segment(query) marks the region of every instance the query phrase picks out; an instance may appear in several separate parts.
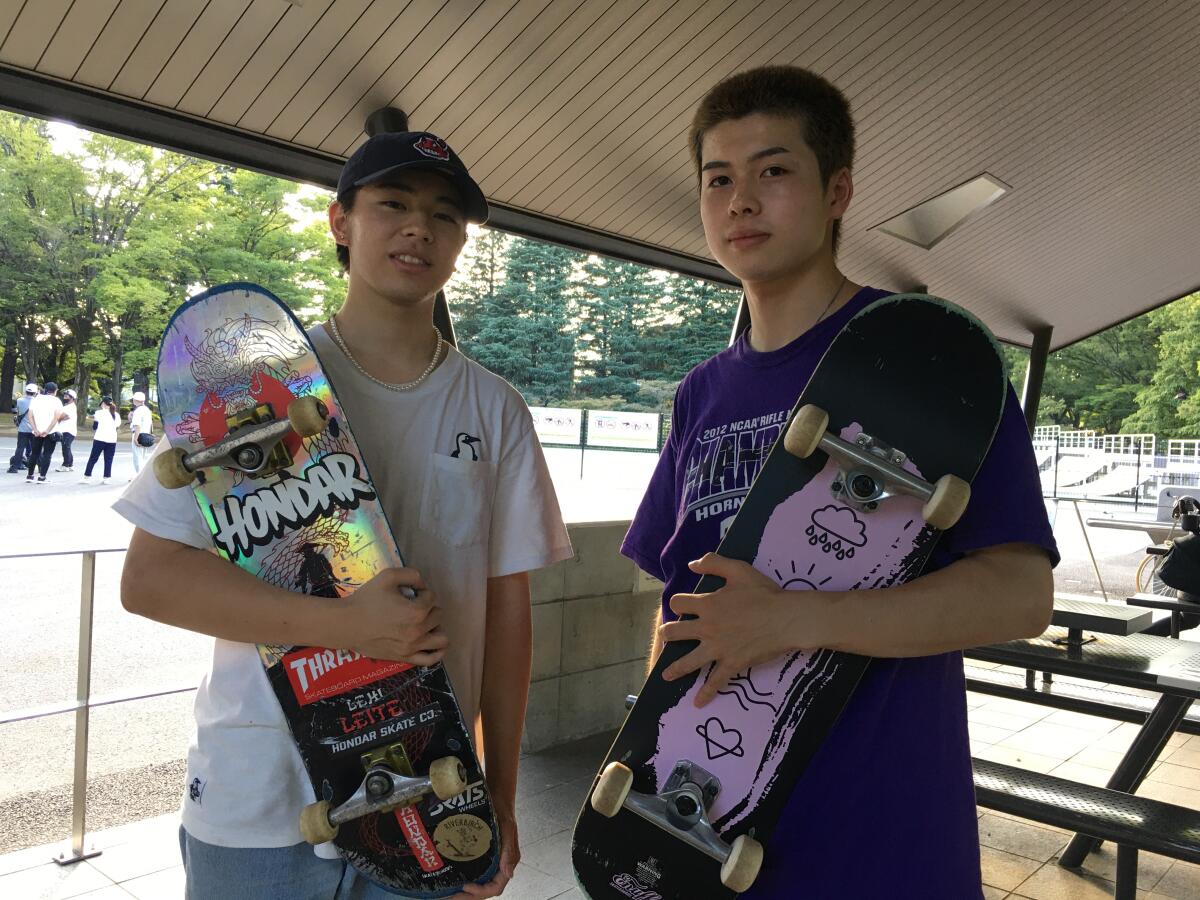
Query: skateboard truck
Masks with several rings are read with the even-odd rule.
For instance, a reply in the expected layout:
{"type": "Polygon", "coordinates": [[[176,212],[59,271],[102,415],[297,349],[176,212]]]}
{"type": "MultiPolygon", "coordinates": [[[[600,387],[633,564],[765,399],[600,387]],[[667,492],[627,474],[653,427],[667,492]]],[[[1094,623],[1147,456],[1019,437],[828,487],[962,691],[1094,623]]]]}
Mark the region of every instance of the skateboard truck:
{"type": "Polygon", "coordinates": [[[329,800],[321,800],[302,808],[299,829],[306,842],[317,844],[333,840],[337,835],[340,825],[371,813],[385,813],[399,807],[413,805],[432,792],[443,802],[461,793],[467,788],[465,768],[457,757],[443,757],[433,761],[428,776],[415,776],[402,745],[394,744],[361,756],[366,773],[358,789],[350,798],[331,810],[329,800]]]}
{"type": "Polygon", "coordinates": [[[763,855],[762,845],[749,834],[738,835],[730,845],[714,829],[706,814],[722,788],[719,779],[699,766],[687,760],[680,760],[675,766],[659,794],[649,794],[631,791],[633,771],[620,762],[612,762],[602,772],[590,798],[591,806],[600,814],[610,818],[624,808],[655,825],[720,863],[722,884],[738,893],[747,890],[755,879],[761,866],[763,855]]]}
{"type": "Polygon", "coordinates": [[[838,465],[841,474],[832,485],[833,496],[863,512],[871,512],[886,498],[902,494],[924,501],[922,516],[928,524],[940,530],[948,529],[958,521],[970,500],[970,484],[949,473],[931,483],[905,470],[906,455],[870,435],[861,434],[852,443],[828,431],[828,413],[812,404],[799,408],[788,427],[784,441],[786,451],[799,458],[807,458],[819,449],[825,451],[838,465]]]}
{"type": "Polygon", "coordinates": [[[253,409],[227,417],[228,433],[211,446],[190,454],[180,448],[173,448],[155,457],[154,470],[159,483],[170,489],[188,486],[196,477],[199,470],[207,467],[224,466],[242,471],[253,477],[264,477],[289,466],[293,460],[282,439],[292,432],[302,437],[311,437],[322,432],[330,422],[328,409],[317,397],[305,396],[290,401],[284,418],[276,417],[270,404],[261,404],[253,409]]]}

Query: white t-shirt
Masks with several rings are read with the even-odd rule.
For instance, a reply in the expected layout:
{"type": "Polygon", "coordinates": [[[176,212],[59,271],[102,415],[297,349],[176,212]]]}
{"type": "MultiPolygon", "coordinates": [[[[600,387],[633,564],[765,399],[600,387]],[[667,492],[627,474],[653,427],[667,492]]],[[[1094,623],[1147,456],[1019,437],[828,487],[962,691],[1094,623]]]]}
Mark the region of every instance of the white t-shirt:
{"type": "Polygon", "coordinates": [[[106,443],[116,443],[118,439],[119,416],[102,406],[93,414],[97,427],[92,435],[94,440],[106,443]]]}
{"type": "Polygon", "coordinates": [[[35,432],[54,432],[55,419],[62,409],[62,403],[56,395],[41,394],[33,398],[29,406],[28,417],[35,432]]]}
{"type": "Polygon", "coordinates": [[[62,405],[62,412],[67,413],[67,418],[59,422],[55,432],[61,434],[66,434],[77,435],[77,408],[75,400],[62,405]]]}
{"type": "MultiPolygon", "coordinates": [[[[529,411],[516,389],[451,348],[445,360],[418,389],[401,393],[390,391],[361,376],[320,326],[309,333],[358,442],[406,562],[420,571],[442,607],[450,647],[444,659],[468,724],[477,717],[483,670],[487,578],[538,569],[573,553],[529,411]]],[[[277,847],[299,843],[298,810],[315,798],[254,646],[217,639],[211,669],[200,684],[195,701],[196,736],[190,749],[182,821],[188,832],[204,842],[231,847],[277,847]]],[[[137,526],[160,537],[210,549],[213,543],[190,490],[164,490],[147,465],[113,507],[137,526]]]]}
{"type": "Polygon", "coordinates": [[[130,414],[130,421],[131,431],[139,431],[145,433],[153,433],[153,423],[152,416],[148,407],[144,404],[134,408],[130,414]]]}

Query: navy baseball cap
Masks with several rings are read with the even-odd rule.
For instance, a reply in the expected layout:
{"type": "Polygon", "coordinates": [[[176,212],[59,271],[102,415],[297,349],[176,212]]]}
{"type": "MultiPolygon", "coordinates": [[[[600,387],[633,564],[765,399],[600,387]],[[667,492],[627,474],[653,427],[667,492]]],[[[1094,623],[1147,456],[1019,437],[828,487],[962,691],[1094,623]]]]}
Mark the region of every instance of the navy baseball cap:
{"type": "Polygon", "coordinates": [[[384,180],[393,173],[407,169],[425,169],[442,173],[456,186],[463,200],[465,217],[468,221],[482,224],[487,221],[489,210],[485,196],[457,155],[442,139],[428,132],[391,132],[374,135],[356,149],[344,165],[337,187],[337,195],[340,199],[350,190],[384,180]]]}

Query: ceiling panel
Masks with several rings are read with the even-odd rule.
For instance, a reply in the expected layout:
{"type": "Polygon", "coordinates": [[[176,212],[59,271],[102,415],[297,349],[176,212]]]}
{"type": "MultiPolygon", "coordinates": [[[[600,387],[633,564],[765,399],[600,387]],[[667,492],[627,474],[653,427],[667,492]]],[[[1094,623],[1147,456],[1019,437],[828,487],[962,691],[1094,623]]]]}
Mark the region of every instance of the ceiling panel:
{"type": "Polygon", "coordinates": [[[209,0],[177,48],[162,67],[143,99],[159,106],[174,108],[178,106],[182,97],[220,48],[226,37],[238,30],[245,14],[250,6],[250,0],[209,0]]]}
{"type": "MultiPolygon", "coordinates": [[[[236,118],[236,125],[247,130],[265,134],[282,110],[321,69],[347,37],[350,42],[361,41],[365,36],[362,30],[354,31],[364,17],[369,25],[377,23],[389,13],[381,2],[378,6],[369,0],[336,0],[315,25],[281,62],[243,113],[236,118]]],[[[309,12],[298,7],[298,11],[309,12]]],[[[349,57],[341,55],[343,61],[349,57]]]]}
{"type": "MultiPolygon", "coordinates": [[[[406,46],[419,38],[422,30],[436,10],[417,4],[409,4],[394,19],[348,69],[345,76],[327,95],[316,104],[292,139],[299,143],[310,146],[323,146],[331,133],[342,123],[351,123],[355,133],[361,137],[363,120],[372,110],[387,104],[383,102],[363,100],[375,91],[384,75],[406,46]],[[365,111],[359,108],[364,102],[369,106],[365,111]]],[[[395,94],[385,86],[381,90],[395,94]]]]}
{"type": "MultiPolygon", "coordinates": [[[[527,28],[545,5],[544,1],[518,3],[513,0],[486,0],[468,20],[455,27],[453,16],[443,16],[442,21],[431,23],[424,41],[412,41],[391,67],[383,82],[392,95],[376,94],[386,101],[382,104],[372,101],[371,105],[401,105],[413,115],[415,122],[428,122],[430,117],[422,118],[418,110],[436,88],[468,81],[474,75],[486,73],[493,78],[492,63],[518,33],[527,28]],[[443,35],[444,39],[440,45],[435,42],[443,35]]],[[[357,142],[356,126],[352,119],[346,119],[334,141],[350,140],[346,147],[353,147],[357,142]]],[[[362,110],[359,119],[370,112],[368,108],[362,110]]]]}
{"type": "Polygon", "coordinates": [[[194,0],[168,0],[147,26],[110,86],[113,92],[122,96],[142,98],[181,46],[188,33],[208,3],[194,0]]]}
{"type": "Polygon", "coordinates": [[[267,52],[264,48],[266,41],[293,8],[276,0],[255,0],[208,59],[203,61],[203,66],[197,77],[188,85],[175,107],[179,111],[199,116],[207,116],[236,77],[255,59],[267,52]]]}
{"type": "Polygon", "coordinates": [[[499,134],[516,119],[511,115],[514,109],[530,110],[553,85],[555,77],[566,77],[570,70],[569,61],[545,78],[541,77],[582,42],[584,34],[593,34],[612,27],[613,18],[626,16],[637,4],[628,0],[586,0],[565,20],[544,34],[540,42],[535,42],[528,56],[505,79],[493,81],[483,72],[478,80],[491,89],[471,92],[460,103],[444,112],[430,123],[461,153],[466,153],[468,144],[485,129],[499,134]],[[500,121],[502,116],[507,116],[507,121],[500,121]]]}
{"type": "Polygon", "coordinates": [[[0,47],[0,57],[7,61],[11,59],[13,65],[35,69],[40,58],[71,7],[71,0],[41,0],[31,3],[17,3],[10,1],[7,6],[19,8],[18,13],[7,32],[7,36],[0,47]]]}
{"type": "MultiPolygon", "coordinates": [[[[401,5],[377,1],[369,5],[305,80],[298,82],[293,93],[277,108],[266,109],[265,104],[271,99],[268,93],[262,98],[265,113],[262,120],[255,120],[253,108],[240,124],[285,140],[292,140],[312,115],[371,51],[377,47],[387,54],[394,53],[396,35],[388,33],[400,18],[401,5]],[[266,125],[259,125],[258,121],[266,121],[266,115],[272,116],[266,125]]],[[[303,50],[295,56],[294,67],[306,66],[306,56],[303,50]]],[[[413,39],[408,34],[401,39],[413,39]]]]}
{"type": "MultiPolygon", "coordinates": [[[[537,155],[515,154],[501,155],[490,168],[485,161],[481,167],[496,186],[497,193],[520,205],[534,201],[534,197],[553,191],[556,183],[573,175],[572,156],[566,154],[569,149],[578,147],[581,139],[594,124],[605,123],[609,133],[620,130],[620,110],[631,110],[647,96],[637,97],[637,89],[649,86],[649,94],[661,89],[664,69],[679,53],[688,40],[708,25],[714,31],[727,27],[738,18],[730,3],[711,20],[700,4],[676,3],[669,13],[651,21],[632,19],[626,25],[633,40],[572,93],[573,84],[561,93],[562,105],[538,123],[539,141],[537,155]]],[[[547,206],[543,208],[552,215],[557,214],[547,206]]]]}
{"type": "MultiPolygon", "coordinates": [[[[107,90],[137,46],[148,24],[154,21],[166,0],[121,0],[90,47],[79,68],[70,80],[88,86],[107,90]]],[[[0,57],[0,61],[8,61],[0,57]]]]}
{"type": "Polygon", "coordinates": [[[89,2],[75,2],[61,22],[56,32],[35,66],[40,72],[57,77],[68,79],[74,75],[88,52],[116,8],[120,0],[89,0],[89,2]]]}
{"type": "Polygon", "coordinates": [[[423,97],[418,97],[415,92],[408,94],[409,109],[414,121],[433,123],[440,129],[461,106],[468,111],[477,108],[482,99],[512,74],[518,66],[531,55],[539,44],[577,10],[584,0],[521,0],[513,8],[474,49],[463,63],[445,73],[429,68],[432,77],[421,81],[415,86],[421,90],[428,88],[423,97]],[[465,64],[481,53],[483,64],[478,66],[465,64]],[[434,82],[425,86],[425,80],[434,82]]]}
{"type": "Polygon", "coordinates": [[[714,82],[735,71],[768,63],[795,63],[815,69],[839,84],[851,101],[858,126],[856,196],[844,222],[840,264],[856,280],[898,289],[923,284],[979,313],[1003,338],[1027,344],[1032,330],[1049,324],[1058,347],[1200,286],[1194,249],[1200,229],[1200,109],[1200,4],[1184,0],[1042,2],[1038,0],[761,0],[233,0],[12,0],[0,5],[0,65],[101,90],[116,99],[194,118],[237,134],[264,135],[298,151],[344,157],[361,141],[365,115],[384,104],[405,108],[415,128],[431,128],[450,140],[492,199],[520,216],[528,213],[694,258],[708,258],[697,212],[695,174],[685,141],[695,103],[714,82]],[[926,252],[871,227],[985,171],[1012,185],[1012,192],[926,252]]]}
{"type": "MultiPolygon", "coordinates": [[[[305,40],[316,31],[328,33],[329,29],[337,29],[336,20],[351,18],[352,22],[368,4],[368,0],[324,0],[311,0],[302,7],[286,4],[278,0],[271,0],[277,9],[282,8],[284,13],[258,48],[240,68],[231,82],[205,114],[206,119],[225,124],[237,124],[248,108],[274,82],[279,93],[295,90],[295,82],[288,83],[288,75],[281,74],[284,66],[302,46],[301,60],[307,58],[310,72],[325,57],[317,45],[304,45],[305,40]]],[[[337,32],[337,38],[350,27],[346,23],[337,32]]]]}
{"type": "MultiPolygon", "coordinates": [[[[662,10],[656,5],[626,0],[617,0],[587,31],[580,34],[540,73],[534,73],[505,107],[489,111],[494,115],[485,128],[469,135],[462,152],[484,181],[493,170],[515,152],[527,155],[536,146],[539,151],[553,133],[546,123],[645,30],[653,25],[662,10]]],[[[680,0],[680,4],[660,4],[669,7],[699,0],[680,0]]],[[[501,201],[508,199],[498,190],[495,195],[501,201]]]]}

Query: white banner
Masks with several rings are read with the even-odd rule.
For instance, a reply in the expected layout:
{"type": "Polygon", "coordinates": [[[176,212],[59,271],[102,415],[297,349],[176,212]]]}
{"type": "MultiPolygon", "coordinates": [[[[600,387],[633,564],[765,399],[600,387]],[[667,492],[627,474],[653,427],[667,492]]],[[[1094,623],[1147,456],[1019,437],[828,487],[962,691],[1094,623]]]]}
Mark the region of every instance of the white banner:
{"type": "Polygon", "coordinates": [[[530,407],[536,433],[542,443],[569,444],[577,445],[581,444],[582,414],[579,409],[530,407]]]}
{"type": "Polygon", "coordinates": [[[588,412],[588,430],[587,445],[593,447],[617,447],[658,450],[659,414],[600,410],[593,410],[588,412]]]}

